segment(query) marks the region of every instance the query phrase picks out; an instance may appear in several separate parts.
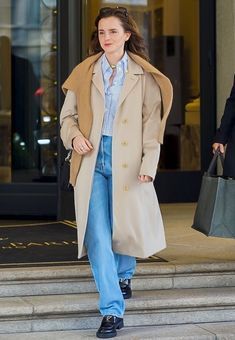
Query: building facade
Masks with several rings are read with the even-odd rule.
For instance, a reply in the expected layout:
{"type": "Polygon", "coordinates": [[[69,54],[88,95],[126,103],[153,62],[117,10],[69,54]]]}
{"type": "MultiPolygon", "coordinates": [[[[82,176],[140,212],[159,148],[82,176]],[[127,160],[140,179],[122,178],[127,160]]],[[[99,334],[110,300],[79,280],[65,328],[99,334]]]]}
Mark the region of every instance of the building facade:
{"type": "Polygon", "coordinates": [[[76,64],[86,57],[94,21],[100,7],[118,5],[127,7],[137,22],[148,46],[151,62],[171,79],[174,89],[174,102],[168,122],[155,185],[160,202],[192,202],[197,200],[202,174],[208,165],[211,155],[211,142],[229,90],[234,72],[235,48],[234,40],[235,30],[235,0],[125,0],[121,1],[101,0],[34,0],[0,0],[0,216],[47,216],[61,218],[73,216],[73,194],[60,189],[60,166],[66,154],[59,137],[58,117],[64,98],[60,86],[76,64]]]}

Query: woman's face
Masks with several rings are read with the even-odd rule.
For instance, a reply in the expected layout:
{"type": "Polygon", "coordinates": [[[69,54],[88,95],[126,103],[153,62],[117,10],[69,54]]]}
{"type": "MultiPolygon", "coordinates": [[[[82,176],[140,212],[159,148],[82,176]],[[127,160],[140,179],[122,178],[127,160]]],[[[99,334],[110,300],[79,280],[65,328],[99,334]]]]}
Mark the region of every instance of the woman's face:
{"type": "Polygon", "coordinates": [[[102,48],[106,54],[123,54],[125,42],[129,39],[130,35],[131,35],[130,32],[125,32],[121,24],[121,22],[117,17],[111,16],[112,17],[103,18],[99,21],[98,26],[98,34],[99,42],[102,48]]]}

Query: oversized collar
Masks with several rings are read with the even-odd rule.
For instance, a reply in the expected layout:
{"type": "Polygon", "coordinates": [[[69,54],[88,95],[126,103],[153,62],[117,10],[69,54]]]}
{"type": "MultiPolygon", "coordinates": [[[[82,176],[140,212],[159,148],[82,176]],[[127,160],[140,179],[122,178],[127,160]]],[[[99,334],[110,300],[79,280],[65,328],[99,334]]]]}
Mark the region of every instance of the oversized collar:
{"type": "MultiPolygon", "coordinates": [[[[98,70],[97,60],[98,61],[103,53],[101,52],[87,58],[74,69],[62,86],[63,91],[72,90],[77,96],[77,102],[78,110],[80,114],[79,127],[84,135],[88,138],[91,130],[93,113],[92,113],[90,99],[90,92],[93,74],[98,70]],[[80,111],[79,108],[83,108],[80,111]]],[[[133,72],[133,74],[139,74],[145,72],[151,73],[153,77],[158,84],[161,92],[162,102],[162,116],[160,129],[158,139],[159,143],[163,143],[163,139],[166,122],[172,104],[173,96],[173,91],[171,83],[169,79],[151,64],[139,56],[128,51],[129,61],[129,72],[133,72]]]]}

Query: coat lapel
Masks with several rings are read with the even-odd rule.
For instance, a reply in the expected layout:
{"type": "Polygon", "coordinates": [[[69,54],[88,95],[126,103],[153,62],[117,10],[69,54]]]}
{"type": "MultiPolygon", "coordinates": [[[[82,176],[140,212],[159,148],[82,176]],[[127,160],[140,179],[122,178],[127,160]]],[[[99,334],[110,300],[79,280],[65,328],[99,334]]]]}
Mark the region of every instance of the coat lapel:
{"type": "MultiPolygon", "coordinates": [[[[119,106],[120,106],[134,87],[139,79],[138,75],[143,74],[143,69],[138,65],[129,57],[128,58],[128,70],[126,74],[125,80],[120,94],[119,102],[119,106]]],[[[98,90],[104,99],[104,87],[102,71],[101,62],[101,58],[99,58],[99,60],[95,63],[93,72],[92,81],[95,86],[98,90]]]]}
{"type": "Polygon", "coordinates": [[[119,102],[119,106],[121,105],[131,91],[134,87],[139,79],[138,75],[143,74],[143,70],[140,66],[133,62],[131,58],[129,56],[128,58],[128,70],[126,74],[125,80],[120,94],[119,102]]]}
{"type": "Polygon", "coordinates": [[[95,86],[98,90],[104,99],[104,87],[102,71],[101,62],[101,58],[99,58],[99,60],[95,63],[93,72],[92,81],[95,86]]]}

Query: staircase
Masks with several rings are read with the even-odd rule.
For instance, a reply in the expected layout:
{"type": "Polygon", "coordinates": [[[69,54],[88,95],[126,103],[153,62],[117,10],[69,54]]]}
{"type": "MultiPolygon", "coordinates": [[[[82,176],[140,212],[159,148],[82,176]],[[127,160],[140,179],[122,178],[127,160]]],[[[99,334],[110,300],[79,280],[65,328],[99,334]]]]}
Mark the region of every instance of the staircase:
{"type": "MultiPolygon", "coordinates": [[[[138,264],[136,274],[132,282],[133,298],[126,300],[125,328],[118,333],[121,339],[186,339],[235,339],[235,262],[228,262],[224,263],[186,264],[150,263],[138,264]]],[[[0,269],[0,340],[22,339],[67,339],[94,339],[94,330],[99,326],[101,318],[97,310],[97,294],[90,270],[88,265],[78,266],[21,268],[0,269]]]]}

